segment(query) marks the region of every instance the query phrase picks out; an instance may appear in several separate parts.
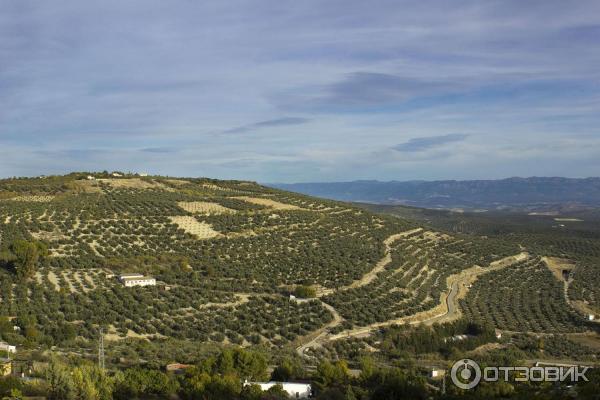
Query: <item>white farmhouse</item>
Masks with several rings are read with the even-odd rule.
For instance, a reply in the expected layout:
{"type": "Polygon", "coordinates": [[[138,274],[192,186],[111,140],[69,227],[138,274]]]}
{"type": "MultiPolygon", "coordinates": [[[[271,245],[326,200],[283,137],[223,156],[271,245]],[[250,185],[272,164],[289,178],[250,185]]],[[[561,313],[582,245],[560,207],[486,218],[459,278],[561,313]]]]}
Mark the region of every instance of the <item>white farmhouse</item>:
{"type": "Polygon", "coordinates": [[[123,274],[119,276],[119,280],[125,287],[144,286],[156,286],[156,279],[152,277],[148,277],[138,273],[126,273],[128,274],[123,274]]]}
{"type": "Polygon", "coordinates": [[[4,342],[0,342],[0,351],[4,351],[10,354],[11,353],[16,353],[16,346],[8,344],[9,343],[4,342]]]}
{"type": "Polygon", "coordinates": [[[273,381],[267,382],[251,382],[245,381],[243,386],[257,385],[264,391],[268,390],[272,387],[277,385],[281,385],[284,391],[286,391],[291,399],[303,399],[312,397],[312,389],[311,384],[305,383],[283,382],[277,382],[273,381]]]}

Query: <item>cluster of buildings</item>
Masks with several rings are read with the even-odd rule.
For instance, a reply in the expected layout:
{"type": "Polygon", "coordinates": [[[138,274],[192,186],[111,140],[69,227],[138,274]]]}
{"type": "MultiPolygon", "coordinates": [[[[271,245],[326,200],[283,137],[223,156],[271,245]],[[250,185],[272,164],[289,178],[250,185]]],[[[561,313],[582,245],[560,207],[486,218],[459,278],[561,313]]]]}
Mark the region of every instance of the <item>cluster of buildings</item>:
{"type": "MultiPolygon", "coordinates": [[[[116,178],[120,178],[124,176],[124,175],[118,172],[114,172],[109,175],[116,178]]],[[[149,174],[145,172],[141,172],[137,174],[137,175],[141,177],[145,177],[149,176],[149,174]]],[[[92,175],[89,175],[85,178],[88,180],[97,180],[97,178],[96,177],[92,175]]]]}

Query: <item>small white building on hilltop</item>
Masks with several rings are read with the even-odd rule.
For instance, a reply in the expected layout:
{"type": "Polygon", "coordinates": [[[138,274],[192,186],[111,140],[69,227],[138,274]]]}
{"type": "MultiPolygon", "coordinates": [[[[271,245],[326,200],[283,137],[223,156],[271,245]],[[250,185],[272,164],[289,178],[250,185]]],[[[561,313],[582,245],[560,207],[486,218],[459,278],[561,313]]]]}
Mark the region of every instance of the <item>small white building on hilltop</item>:
{"type": "Polygon", "coordinates": [[[277,382],[273,381],[267,382],[251,382],[245,381],[244,386],[258,385],[263,391],[267,391],[272,387],[278,385],[282,386],[283,390],[287,392],[291,399],[303,399],[312,397],[312,389],[311,384],[305,383],[283,382],[277,382]]]}
{"type": "Polygon", "coordinates": [[[119,280],[125,287],[144,286],[156,286],[156,279],[152,277],[145,276],[141,274],[137,273],[126,273],[128,274],[123,274],[119,276],[119,280]]]}

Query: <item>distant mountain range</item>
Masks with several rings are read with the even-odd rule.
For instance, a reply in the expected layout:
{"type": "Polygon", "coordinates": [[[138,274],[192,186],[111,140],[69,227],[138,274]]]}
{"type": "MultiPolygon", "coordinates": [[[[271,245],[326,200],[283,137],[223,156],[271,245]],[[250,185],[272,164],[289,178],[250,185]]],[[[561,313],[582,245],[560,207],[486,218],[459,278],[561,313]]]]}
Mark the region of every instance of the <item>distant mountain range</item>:
{"type": "Polygon", "coordinates": [[[430,208],[463,209],[467,210],[482,209],[532,211],[562,211],[575,209],[600,207],[600,178],[591,178],[579,179],[556,177],[538,177],[520,178],[516,177],[498,180],[476,180],[458,181],[454,180],[436,181],[394,181],[384,182],[372,180],[365,180],[346,182],[277,184],[268,185],[276,188],[336,200],[382,204],[399,204],[430,208]]]}

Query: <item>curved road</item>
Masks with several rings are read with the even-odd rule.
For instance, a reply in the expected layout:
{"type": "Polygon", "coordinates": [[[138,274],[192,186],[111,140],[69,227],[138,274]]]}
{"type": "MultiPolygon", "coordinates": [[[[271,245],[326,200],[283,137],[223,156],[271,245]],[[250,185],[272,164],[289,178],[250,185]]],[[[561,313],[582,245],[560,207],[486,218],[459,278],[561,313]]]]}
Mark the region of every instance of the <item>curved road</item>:
{"type": "Polygon", "coordinates": [[[329,323],[311,334],[307,337],[315,336],[312,339],[296,348],[296,352],[301,356],[306,356],[305,353],[306,349],[314,347],[320,346],[323,338],[328,334],[328,330],[340,324],[343,319],[334,307],[322,301],[321,300],[321,304],[333,315],[333,320],[329,323]]]}
{"type": "Polygon", "coordinates": [[[399,319],[386,321],[366,326],[345,331],[335,335],[328,335],[327,328],[338,325],[342,321],[341,317],[333,307],[325,303],[322,304],[334,315],[334,321],[318,331],[319,333],[308,342],[300,346],[296,349],[298,353],[303,356],[307,348],[320,346],[325,342],[347,337],[357,337],[370,335],[373,330],[385,326],[406,323],[413,325],[422,323],[429,324],[451,320],[460,315],[457,298],[460,291],[460,285],[475,279],[480,275],[496,270],[504,268],[528,257],[526,251],[514,256],[510,256],[492,263],[486,268],[475,266],[463,271],[456,275],[448,277],[450,288],[443,302],[437,306],[439,307],[443,305],[443,311],[434,315],[429,315],[433,309],[399,319]],[[337,315],[339,321],[334,324],[337,315]]]}

